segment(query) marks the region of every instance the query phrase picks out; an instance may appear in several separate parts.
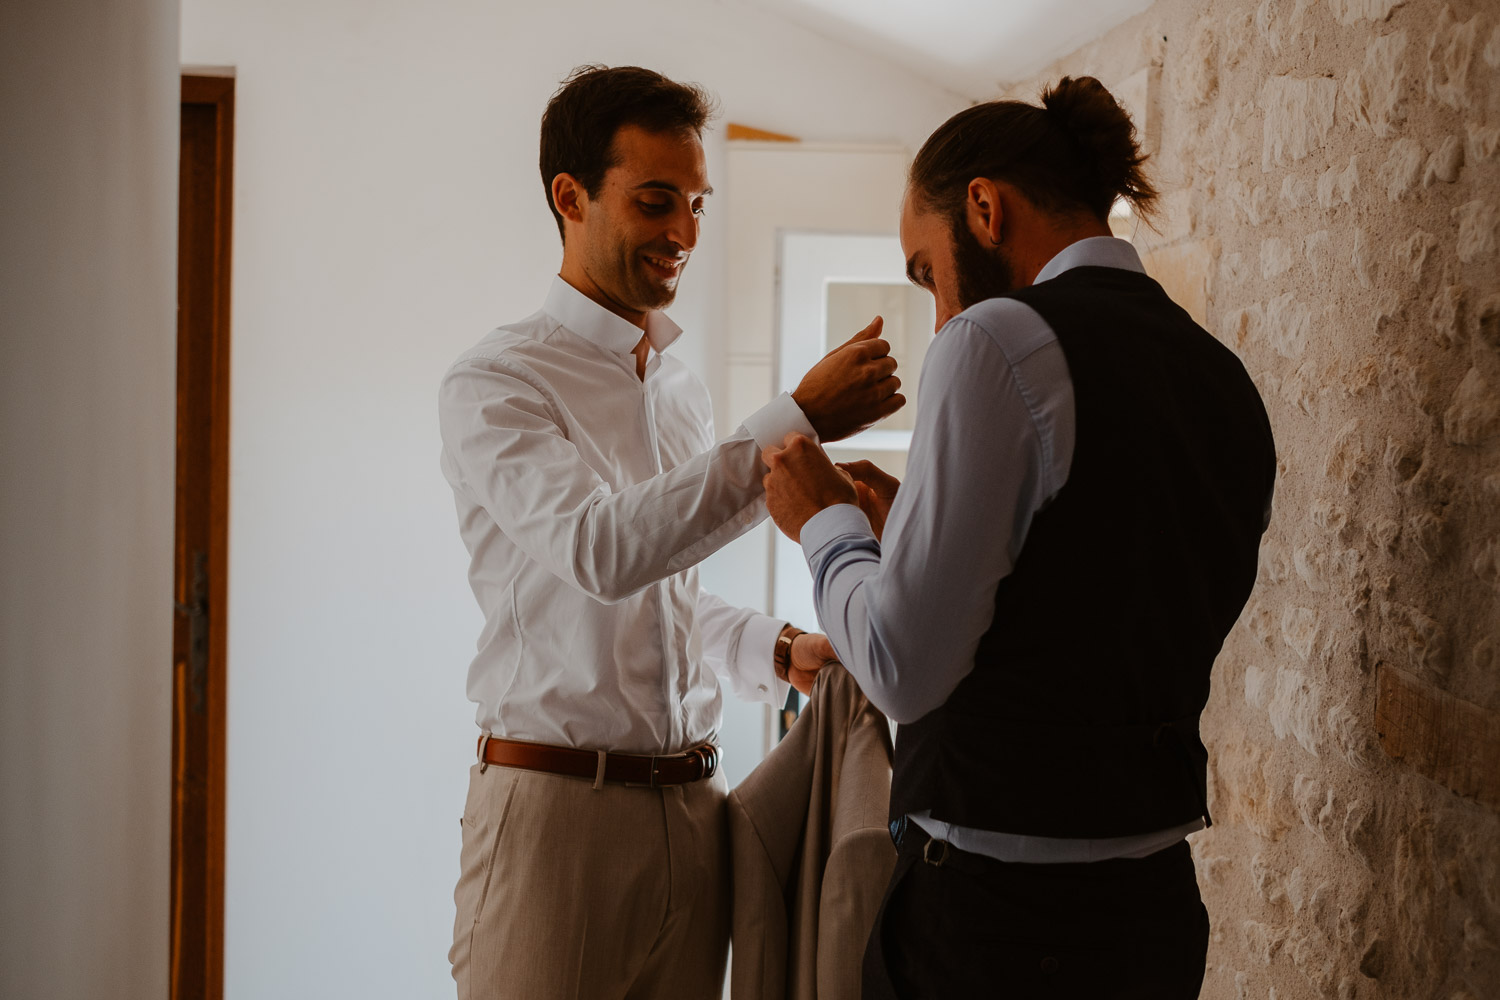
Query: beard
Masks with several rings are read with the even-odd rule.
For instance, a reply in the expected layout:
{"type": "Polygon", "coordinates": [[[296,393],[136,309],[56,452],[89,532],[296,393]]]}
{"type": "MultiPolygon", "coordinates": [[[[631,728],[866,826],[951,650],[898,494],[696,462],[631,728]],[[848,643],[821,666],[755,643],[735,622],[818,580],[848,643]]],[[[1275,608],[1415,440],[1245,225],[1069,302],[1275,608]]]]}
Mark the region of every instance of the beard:
{"type": "Polygon", "coordinates": [[[968,228],[965,217],[960,212],[951,219],[951,239],[958,298],[961,309],[966,309],[982,301],[1008,294],[1016,289],[1015,270],[1008,255],[1000,245],[984,247],[968,228]]]}
{"type": "Polygon", "coordinates": [[[622,305],[641,312],[664,309],[674,301],[677,287],[687,262],[683,260],[671,278],[665,279],[644,260],[645,255],[675,260],[681,253],[675,247],[658,245],[630,246],[623,243],[612,243],[595,254],[595,266],[588,269],[603,290],[622,305]]]}

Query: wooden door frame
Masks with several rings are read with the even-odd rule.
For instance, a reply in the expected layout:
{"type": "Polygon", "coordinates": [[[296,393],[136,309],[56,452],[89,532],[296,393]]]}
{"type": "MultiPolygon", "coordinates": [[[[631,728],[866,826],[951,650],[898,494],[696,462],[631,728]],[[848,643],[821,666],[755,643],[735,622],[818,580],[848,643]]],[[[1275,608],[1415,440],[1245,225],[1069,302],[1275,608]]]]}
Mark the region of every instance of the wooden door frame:
{"type": "Polygon", "coordinates": [[[235,78],[184,73],[181,82],[183,132],[190,112],[201,127],[208,115],[213,141],[183,145],[179,179],[178,449],[175,563],[173,769],[170,911],[170,1000],[219,1000],[223,996],[226,653],[227,619],[230,261],[235,78]],[[200,572],[206,585],[194,594],[195,550],[207,553],[200,572]],[[188,650],[194,640],[207,646],[195,667],[188,650]],[[193,616],[202,616],[207,634],[192,632],[193,616]],[[191,170],[198,185],[191,196],[183,183],[191,170]],[[191,197],[194,211],[185,211],[191,197]]]}

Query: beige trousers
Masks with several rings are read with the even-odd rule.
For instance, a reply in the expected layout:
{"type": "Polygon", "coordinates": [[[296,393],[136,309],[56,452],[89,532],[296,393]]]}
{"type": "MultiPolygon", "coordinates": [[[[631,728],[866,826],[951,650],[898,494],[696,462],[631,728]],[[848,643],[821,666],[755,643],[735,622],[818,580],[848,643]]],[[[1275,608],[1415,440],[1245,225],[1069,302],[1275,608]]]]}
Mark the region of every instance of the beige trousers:
{"type": "Polygon", "coordinates": [[[473,765],[462,827],[461,871],[455,892],[456,915],[453,947],[449,954],[460,1000],[719,1000],[723,986],[729,930],[729,875],[724,776],[663,788],[607,783],[596,789],[590,780],[490,765],[482,771],[473,765]]]}

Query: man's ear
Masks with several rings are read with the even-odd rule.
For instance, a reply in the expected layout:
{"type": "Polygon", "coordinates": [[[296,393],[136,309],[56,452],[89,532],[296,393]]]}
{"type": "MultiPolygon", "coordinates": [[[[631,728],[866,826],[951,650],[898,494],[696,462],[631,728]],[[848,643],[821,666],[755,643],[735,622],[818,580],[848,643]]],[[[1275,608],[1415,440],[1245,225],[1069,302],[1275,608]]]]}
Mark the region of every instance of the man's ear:
{"type": "Polygon", "coordinates": [[[551,195],[554,208],[566,220],[576,223],[582,223],[587,208],[588,196],[584,187],[570,173],[558,173],[551,182],[551,195]]]}
{"type": "Polygon", "coordinates": [[[981,242],[996,246],[1001,242],[1004,225],[1004,212],[998,186],[992,179],[979,177],[970,181],[966,194],[966,213],[970,228],[981,242]]]}

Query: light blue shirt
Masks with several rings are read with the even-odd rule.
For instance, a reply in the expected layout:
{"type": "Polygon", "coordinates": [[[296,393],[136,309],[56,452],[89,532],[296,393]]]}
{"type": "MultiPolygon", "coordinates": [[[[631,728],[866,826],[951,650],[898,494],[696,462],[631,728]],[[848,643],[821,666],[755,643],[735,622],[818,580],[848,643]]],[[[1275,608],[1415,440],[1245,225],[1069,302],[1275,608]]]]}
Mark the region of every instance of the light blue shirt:
{"type": "MultiPolygon", "coordinates": [[[[879,543],[859,508],[842,504],[822,510],[802,527],[801,543],[813,576],[818,620],[843,662],[872,702],[898,724],[913,722],[942,705],[972,668],[979,641],[992,625],[997,584],[1012,571],[1033,519],[1067,482],[1075,439],[1074,393],[1065,357],[1053,330],[1036,311],[1014,299],[996,297],[972,306],[946,323],[927,352],[920,380],[919,402],[906,473],[879,543]]],[[[1202,820],[1145,835],[1091,840],[1032,837],[951,826],[924,813],[911,817],[930,834],[963,849],[1013,862],[1076,862],[1148,855],[1203,827],[1202,820]]],[[[1094,237],[1067,246],[1037,274],[1038,284],[1077,266],[1115,267],[1145,273],[1133,245],[1111,237],[1094,237]]]]}

